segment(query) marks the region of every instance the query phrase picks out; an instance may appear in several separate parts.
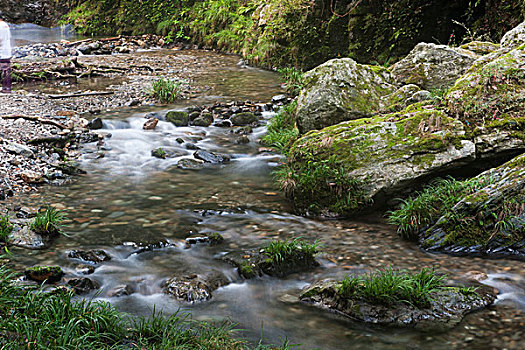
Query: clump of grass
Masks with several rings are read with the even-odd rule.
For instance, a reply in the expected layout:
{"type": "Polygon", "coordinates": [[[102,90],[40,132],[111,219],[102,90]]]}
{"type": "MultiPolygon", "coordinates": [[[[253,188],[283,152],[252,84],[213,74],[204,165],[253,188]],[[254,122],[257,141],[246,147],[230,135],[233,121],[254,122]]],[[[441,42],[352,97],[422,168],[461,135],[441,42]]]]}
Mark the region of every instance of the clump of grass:
{"type": "Polygon", "coordinates": [[[59,228],[60,224],[66,217],[64,211],[48,206],[45,211],[37,213],[33,221],[30,226],[31,229],[37,233],[44,234],[55,234],[59,232],[59,228]]]}
{"type": "MultiPolygon", "coordinates": [[[[110,350],[134,348],[152,350],[193,349],[210,349],[243,350],[253,348],[265,350],[264,346],[251,347],[247,341],[234,338],[234,330],[230,323],[215,325],[194,321],[187,314],[177,313],[168,317],[154,311],[149,318],[138,318],[119,312],[108,303],[74,299],[72,293],[65,290],[58,290],[54,293],[47,293],[37,287],[23,286],[14,282],[16,276],[4,265],[0,265],[0,349],[105,349],[110,350]]],[[[272,347],[272,349],[288,349],[286,342],[282,347],[272,347]]]]}
{"type": "Polygon", "coordinates": [[[159,78],[152,83],[152,87],[149,93],[152,97],[156,99],[161,103],[172,103],[176,100],[182,96],[183,87],[186,85],[185,83],[180,81],[162,78],[159,78]]]}
{"type": "Polygon", "coordinates": [[[389,306],[399,303],[406,303],[421,308],[429,307],[432,300],[432,293],[444,288],[443,282],[444,276],[438,276],[433,269],[423,268],[419,273],[409,273],[405,271],[400,271],[390,268],[361,276],[355,277],[347,277],[341,283],[338,293],[345,298],[358,299],[371,303],[389,306]]]}
{"type": "Polygon", "coordinates": [[[313,160],[284,164],[274,172],[274,176],[282,189],[289,198],[293,199],[296,209],[312,214],[321,214],[326,212],[344,215],[370,203],[370,200],[366,198],[361,181],[350,176],[344,165],[338,164],[334,155],[328,159],[320,160],[313,160]]]}
{"type": "Polygon", "coordinates": [[[449,210],[459,201],[466,196],[487,185],[487,179],[476,178],[463,181],[456,180],[452,178],[438,180],[422,191],[415,196],[402,201],[400,209],[388,212],[388,222],[398,226],[397,231],[400,236],[409,239],[413,239],[417,238],[417,234],[428,225],[433,223],[445,212],[449,210]]]}
{"type": "Polygon", "coordinates": [[[281,108],[277,114],[271,119],[267,127],[267,133],[261,138],[261,143],[272,148],[285,155],[287,155],[290,148],[293,143],[299,136],[299,131],[295,124],[295,111],[298,103],[294,100],[293,102],[281,108]]]}
{"type": "Polygon", "coordinates": [[[164,159],[166,158],[167,154],[165,150],[159,147],[159,148],[152,150],[152,156],[159,158],[164,159]]]}
{"type": "Polygon", "coordinates": [[[295,238],[291,240],[277,241],[275,240],[271,242],[264,248],[264,252],[274,263],[279,264],[283,263],[288,260],[293,260],[299,256],[313,258],[318,252],[320,246],[319,241],[316,240],[313,244],[306,242],[300,238],[295,238]]]}
{"type": "Polygon", "coordinates": [[[295,68],[291,67],[287,67],[285,68],[281,68],[277,70],[281,75],[281,78],[286,87],[288,93],[293,96],[298,96],[300,92],[303,85],[304,76],[303,72],[295,68]]]}
{"type": "Polygon", "coordinates": [[[0,242],[6,243],[7,239],[13,228],[13,224],[9,221],[9,217],[7,213],[5,215],[1,216],[0,217],[0,242]]]}

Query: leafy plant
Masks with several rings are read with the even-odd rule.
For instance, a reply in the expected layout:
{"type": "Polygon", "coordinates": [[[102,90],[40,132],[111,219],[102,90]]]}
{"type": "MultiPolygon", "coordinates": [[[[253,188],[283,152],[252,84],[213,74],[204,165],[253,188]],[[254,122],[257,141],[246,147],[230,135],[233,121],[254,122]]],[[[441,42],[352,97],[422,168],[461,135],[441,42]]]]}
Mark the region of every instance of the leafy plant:
{"type": "Polygon", "coordinates": [[[162,103],[173,103],[177,99],[182,96],[183,87],[188,84],[181,81],[167,79],[163,78],[159,78],[152,83],[152,87],[149,93],[152,97],[156,99],[162,103]]]}
{"type": "Polygon", "coordinates": [[[304,76],[303,72],[293,67],[288,67],[284,68],[281,68],[277,70],[281,75],[281,79],[286,86],[287,91],[293,96],[298,96],[303,85],[304,76]]]}
{"type": "Polygon", "coordinates": [[[281,108],[277,114],[271,119],[267,127],[267,133],[261,138],[261,143],[265,145],[273,148],[285,155],[287,155],[290,147],[299,136],[299,132],[295,124],[295,113],[297,102],[293,100],[293,102],[281,108]]]}
{"type": "Polygon", "coordinates": [[[7,212],[4,216],[0,216],[0,242],[4,242],[4,244],[7,240],[7,238],[11,232],[13,228],[13,224],[9,221],[9,217],[7,212]]]}
{"type": "Polygon", "coordinates": [[[166,151],[163,149],[159,147],[160,148],[155,149],[151,152],[153,156],[158,158],[165,159],[167,155],[166,151]]]}
{"type": "Polygon", "coordinates": [[[54,234],[59,232],[59,226],[62,221],[66,219],[65,212],[50,206],[48,206],[44,212],[38,212],[30,226],[32,230],[38,233],[43,234],[54,234]]]}

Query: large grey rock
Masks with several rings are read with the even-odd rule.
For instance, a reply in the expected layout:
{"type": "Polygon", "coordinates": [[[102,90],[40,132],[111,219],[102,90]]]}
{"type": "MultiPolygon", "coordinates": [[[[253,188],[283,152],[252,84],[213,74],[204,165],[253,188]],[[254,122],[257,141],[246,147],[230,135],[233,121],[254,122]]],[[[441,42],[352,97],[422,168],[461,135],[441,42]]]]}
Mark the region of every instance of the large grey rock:
{"type": "Polygon", "coordinates": [[[525,22],[523,22],[515,28],[506,33],[501,40],[500,44],[502,48],[508,48],[513,49],[525,44],[525,22]]]}
{"type": "Polygon", "coordinates": [[[297,102],[297,124],[301,133],[305,133],[311,130],[316,130],[345,121],[368,117],[389,105],[381,98],[392,93],[397,89],[391,82],[392,78],[389,72],[384,68],[359,64],[349,58],[331,60],[306,73],[304,79],[304,85],[297,102]]]}
{"type": "Polygon", "coordinates": [[[407,57],[393,65],[391,71],[397,83],[408,84],[416,84],[422,88],[428,90],[444,88],[451,86],[472,64],[479,56],[471,51],[459,48],[455,48],[444,45],[438,45],[430,43],[420,43],[411,51],[407,57]]]}

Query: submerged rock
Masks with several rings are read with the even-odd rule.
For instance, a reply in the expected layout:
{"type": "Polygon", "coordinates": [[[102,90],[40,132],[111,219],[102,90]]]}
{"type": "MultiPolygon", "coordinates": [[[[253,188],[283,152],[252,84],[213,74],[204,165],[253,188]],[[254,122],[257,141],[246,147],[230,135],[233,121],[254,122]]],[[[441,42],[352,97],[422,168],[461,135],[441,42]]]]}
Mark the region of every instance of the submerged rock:
{"type": "Polygon", "coordinates": [[[118,297],[127,296],[132,294],[135,292],[133,288],[129,285],[118,285],[108,292],[108,297],[118,297]]]}
{"type": "Polygon", "coordinates": [[[297,111],[296,118],[299,131],[303,134],[311,130],[318,130],[345,121],[369,117],[378,111],[388,106],[381,97],[393,93],[397,88],[391,83],[392,77],[388,71],[382,67],[362,65],[349,58],[331,60],[306,73],[304,79],[304,84],[297,102],[297,111]]]}
{"type": "Polygon", "coordinates": [[[111,258],[109,254],[103,250],[89,250],[85,251],[79,250],[73,250],[68,253],[68,257],[70,258],[82,260],[83,262],[87,262],[95,264],[111,260],[111,258]]]}
{"type": "Polygon", "coordinates": [[[335,281],[321,281],[306,288],[300,295],[300,300],[311,303],[318,307],[334,310],[354,320],[369,323],[403,327],[411,327],[431,331],[453,327],[462,320],[467,313],[475,311],[491,305],[495,301],[496,296],[492,288],[479,286],[476,292],[466,292],[454,287],[443,289],[432,293],[432,299],[430,307],[420,309],[412,305],[404,303],[399,303],[389,306],[377,304],[372,304],[363,300],[349,298],[341,295],[339,291],[341,284],[335,281]]]}
{"type": "Polygon", "coordinates": [[[24,273],[28,279],[39,282],[53,283],[57,282],[61,279],[64,274],[63,270],[58,266],[37,266],[26,269],[24,273]]]}
{"type": "Polygon", "coordinates": [[[198,170],[202,168],[203,166],[203,161],[192,159],[185,158],[180,160],[179,160],[177,164],[177,167],[184,170],[198,170]]]}
{"type": "Polygon", "coordinates": [[[185,239],[186,245],[187,246],[189,246],[202,243],[206,243],[210,245],[216,245],[222,243],[224,240],[223,236],[218,233],[214,232],[210,233],[204,233],[194,234],[189,236],[185,239]]]}
{"type": "Polygon", "coordinates": [[[405,84],[415,84],[426,90],[445,88],[451,86],[473,63],[478,58],[477,54],[471,51],[459,48],[455,48],[444,45],[438,45],[430,43],[418,43],[408,56],[395,64],[391,68],[391,72],[397,82],[405,84]]]}

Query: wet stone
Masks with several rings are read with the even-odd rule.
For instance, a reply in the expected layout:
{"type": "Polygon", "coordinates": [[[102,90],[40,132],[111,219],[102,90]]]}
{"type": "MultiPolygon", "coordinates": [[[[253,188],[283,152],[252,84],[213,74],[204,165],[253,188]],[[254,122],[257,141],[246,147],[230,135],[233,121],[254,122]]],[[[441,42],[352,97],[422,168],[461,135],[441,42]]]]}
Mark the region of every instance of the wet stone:
{"type": "Polygon", "coordinates": [[[211,164],[229,162],[230,160],[230,156],[228,155],[223,154],[219,154],[202,150],[198,150],[193,154],[196,159],[199,159],[207,163],[213,163],[211,164]]]}
{"type": "Polygon", "coordinates": [[[102,129],[103,127],[103,122],[101,118],[97,117],[98,118],[95,118],[88,123],[88,128],[93,130],[102,129]]]}
{"type": "Polygon", "coordinates": [[[23,272],[26,278],[34,281],[39,282],[53,283],[57,282],[61,279],[64,274],[63,270],[58,266],[36,266],[27,269],[23,272]]]}
{"type": "Polygon", "coordinates": [[[67,284],[71,287],[72,287],[76,294],[84,294],[88,293],[93,290],[99,289],[101,285],[97,282],[88,278],[83,278],[72,279],[67,282],[67,284]]]}
{"type": "Polygon", "coordinates": [[[179,160],[177,164],[177,167],[184,170],[198,170],[202,168],[203,166],[203,162],[198,160],[185,158],[180,160],[179,160]]]}
{"type": "Polygon", "coordinates": [[[152,119],[148,119],[143,125],[143,129],[146,130],[154,130],[156,127],[159,121],[159,119],[155,118],[150,118],[152,119]]]}
{"type": "Polygon", "coordinates": [[[108,297],[119,297],[126,296],[130,295],[134,293],[134,289],[129,285],[120,285],[115,287],[110,291],[108,293],[108,297]]]}
{"type": "Polygon", "coordinates": [[[189,236],[185,239],[186,245],[188,248],[192,245],[205,243],[211,245],[216,245],[222,243],[224,240],[223,236],[218,233],[214,232],[215,233],[204,233],[194,234],[189,236]]]}
{"type": "Polygon", "coordinates": [[[69,258],[82,260],[84,262],[92,263],[97,264],[102,262],[112,260],[108,253],[103,250],[89,250],[85,251],[79,250],[74,250],[68,253],[69,258]]]}
{"type": "Polygon", "coordinates": [[[82,265],[78,265],[75,269],[75,272],[80,274],[87,275],[91,274],[95,272],[95,267],[91,265],[87,265],[83,264],[82,265]]]}

